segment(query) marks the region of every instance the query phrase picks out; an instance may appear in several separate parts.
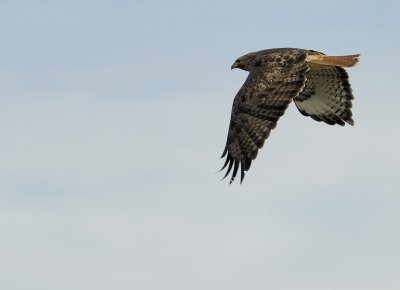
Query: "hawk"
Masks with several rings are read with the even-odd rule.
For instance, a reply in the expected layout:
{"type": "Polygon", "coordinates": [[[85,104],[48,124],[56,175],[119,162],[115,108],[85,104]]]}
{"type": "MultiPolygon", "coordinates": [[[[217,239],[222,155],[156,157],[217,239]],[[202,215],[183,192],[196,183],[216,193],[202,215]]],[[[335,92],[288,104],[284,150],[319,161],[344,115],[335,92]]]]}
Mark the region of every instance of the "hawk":
{"type": "Polygon", "coordinates": [[[240,167],[242,183],[246,171],[248,171],[260,148],[262,148],[272,129],[276,127],[278,120],[284,113],[292,99],[302,115],[308,116],[317,121],[322,121],[330,125],[338,124],[342,126],[346,123],[353,125],[354,123],[351,110],[353,97],[348,75],[344,67],[352,67],[358,63],[359,54],[342,56],[329,56],[317,51],[293,48],[277,48],[252,52],[238,58],[230,69],[238,68],[249,72],[248,77],[234,99],[226,144],[221,158],[226,157],[225,163],[221,170],[228,168],[224,178],[232,171],[230,183],[234,181],[240,167]]]}

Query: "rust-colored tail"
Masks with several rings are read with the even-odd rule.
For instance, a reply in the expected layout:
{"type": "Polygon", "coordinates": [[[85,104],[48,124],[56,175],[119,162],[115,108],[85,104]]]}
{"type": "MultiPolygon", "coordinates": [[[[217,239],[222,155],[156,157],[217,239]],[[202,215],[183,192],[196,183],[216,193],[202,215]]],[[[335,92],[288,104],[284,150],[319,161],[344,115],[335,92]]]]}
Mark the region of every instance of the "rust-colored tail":
{"type": "Polygon", "coordinates": [[[345,67],[350,67],[354,66],[358,63],[360,54],[353,55],[341,56],[328,56],[320,54],[316,54],[318,55],[308,55],[307,58],[308,61],[324,65],[331,65],[345,67]]]}

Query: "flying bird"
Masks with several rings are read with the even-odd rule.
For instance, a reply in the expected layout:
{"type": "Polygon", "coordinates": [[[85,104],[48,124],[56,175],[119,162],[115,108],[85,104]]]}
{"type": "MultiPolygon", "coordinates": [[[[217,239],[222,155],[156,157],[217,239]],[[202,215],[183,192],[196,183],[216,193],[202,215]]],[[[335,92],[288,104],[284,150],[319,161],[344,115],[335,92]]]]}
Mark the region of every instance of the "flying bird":
{"type": "Polygon", "coordinates": [[[284,113],[292,99],[302,115],[308,116],[317,121],[322,121],[330,125],[338,124],[343,126],[347,123],[354,126],[351,109],[353,97],[348,75],[344,67],[351,67],[357,64],[359,59],[359,54],[342,56],[329,56],[317,51],[293,48],[277,48],[252,52],[238,58],[232,65],[230,69],[238,68],[249,72],[247,79],[234,98],[226,145],[221,158],[226,157],[225,163],[221,170],[227,168],[224,178],[232,171],[230,183],[234,181],[240,166],[241,182],[257,155],[259,149],[263,147],[265,140],[269,137],[271,130],[275,128],[279,119],[284,113]]]}

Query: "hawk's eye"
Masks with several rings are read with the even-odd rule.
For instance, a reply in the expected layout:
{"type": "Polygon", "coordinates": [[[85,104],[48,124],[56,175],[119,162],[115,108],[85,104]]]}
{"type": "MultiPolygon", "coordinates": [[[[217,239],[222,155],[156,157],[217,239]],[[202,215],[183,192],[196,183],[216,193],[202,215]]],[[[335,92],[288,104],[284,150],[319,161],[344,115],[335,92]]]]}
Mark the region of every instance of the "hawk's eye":
{"type": "Polygon", "coordinates": [[[261,64],[261,60],[258,59],[257,61],[256,59],[254,65],[256,66],[260,66],[261,64]]]}

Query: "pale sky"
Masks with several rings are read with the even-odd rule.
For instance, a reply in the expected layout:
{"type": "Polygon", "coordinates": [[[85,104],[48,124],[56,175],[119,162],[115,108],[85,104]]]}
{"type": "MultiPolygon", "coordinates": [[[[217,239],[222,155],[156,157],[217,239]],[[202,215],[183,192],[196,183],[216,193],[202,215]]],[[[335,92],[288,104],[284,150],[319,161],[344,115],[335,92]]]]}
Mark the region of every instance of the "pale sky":
{"type": "Polygon", "coordinates": [[[257,290],[266,289],[293,290],[400,290],[400,244],[399,113],[399,1],[162,1],[3,1],[0,5],[0,241],[0,290],[257,290]],[[361,63],[348,71],[355,96],[353,111],[355,126],[333,127],[302,116],[293,105],[289,108],[255,160],[242,185],[236,182],[230,186],[218,171],[224,162],[219,158],[224,148],[233,98],[246,78],[246,72],[229,69],[236,58],[248,52],[274,47],[297,47],[316,50],[333,55],[361,53],[361,63]]]}

